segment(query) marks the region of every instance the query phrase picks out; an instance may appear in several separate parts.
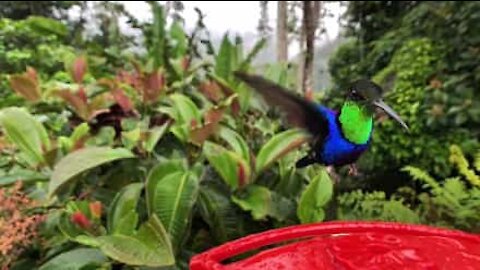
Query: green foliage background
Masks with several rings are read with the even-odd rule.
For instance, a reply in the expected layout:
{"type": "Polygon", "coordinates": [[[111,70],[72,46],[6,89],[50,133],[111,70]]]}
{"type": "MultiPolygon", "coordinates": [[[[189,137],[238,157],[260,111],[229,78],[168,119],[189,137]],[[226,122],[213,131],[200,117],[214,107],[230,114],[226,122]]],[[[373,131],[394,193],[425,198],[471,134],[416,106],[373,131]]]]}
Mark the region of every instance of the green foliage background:
{"type": "Polygon", "coordinates": [[[477,2],[435,2],[417,3],[401,2],[407,7],[401,8],[390,2],[368,1],[351,3],[347,12],[351,24],[369,20],[361,30],[351,32],[351,40],[339,48],[336,53],[330,60],[330,70],[336,85],[328,94],[326,100],[331,100],[332,104],[339,104],[332,96],[338,96],[338,92],[344,89],[353,78],[364,77],[372,78],[386,89],[386,101],[404,118],[411,128],[411,133],[404,133],[392,122],[380,118],[374,132],[375,145],[361,163],[370,176],[368,180],[380,189],[383,184],[396,186],[406,184],[408,180],[398,169],[414,160],[418,166],[430,171],[437,176],[444,177],[453,172],[448,164],[448,154],[444,145],[459,144],[466,153],[472,154],[478,146],[480,106],[475,98],[479,90],[478,63],[480,55],[478,51],[478,33],[474,33],[474,25],[478,23],[480,18],[473,10],[479,6],[477,2]],[[380,8],[384,13],[393,15],[386,18],[375,14],[380,8]],[[384,179],[393,179],[389,183],[385,183],[384,179]],[[362,10],[361,16],[357,14],[357,10],[362,10]],[[365,37],[363,33],[369,33],[369,38],[365,37]],[[379,25],[385,26],[380,32],[379,25]]]}

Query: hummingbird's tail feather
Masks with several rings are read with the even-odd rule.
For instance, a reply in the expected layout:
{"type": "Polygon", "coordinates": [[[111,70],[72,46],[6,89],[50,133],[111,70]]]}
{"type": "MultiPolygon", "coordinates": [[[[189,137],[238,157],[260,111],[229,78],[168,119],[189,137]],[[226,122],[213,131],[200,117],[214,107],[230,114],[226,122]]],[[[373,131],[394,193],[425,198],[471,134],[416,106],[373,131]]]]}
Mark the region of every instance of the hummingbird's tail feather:
{"type": "Polygon", "coordinates": [[[286,114],[286,121],[294,126],[308,131],[312,135],[318,137],[325,137],[328,133],[328,121],[324,114],[318,109],[318,105],[296,94],[292,91],[270,80],[258,75],[244,73],[239,71],[234,72],[235,77],[243,82],[262,96],[265,102],[271,106],[275,106],[280,108],[282,112],[286,114]]]}

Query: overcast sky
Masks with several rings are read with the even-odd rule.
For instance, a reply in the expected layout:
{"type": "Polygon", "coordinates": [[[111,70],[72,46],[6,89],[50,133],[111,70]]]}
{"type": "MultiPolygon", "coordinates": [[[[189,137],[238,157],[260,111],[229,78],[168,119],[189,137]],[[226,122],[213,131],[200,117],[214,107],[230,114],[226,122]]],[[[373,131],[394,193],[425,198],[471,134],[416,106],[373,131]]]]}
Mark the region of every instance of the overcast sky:
{"type": "MultiPolygon", "coordinates": [[[[231,33],[238,33],[242,35],[249,33],[257,33],[256,29],[260,18],[260,10],[259,1],[253,1],[249,2],[243,1],[183,1],[185,8],[183,15],[188,30],[195,26],[197,15],[193,8],[197,7],[206,15],[205,19],[205,23],[207,27],[212,34],[220,35],[228,31],[231,33]]],[[[342,13],[343,9],[338,2],[327,3],[327,8],[336,16],[325,18],[325,22],[328,38],[332,40],[338,35],[339,31],[338,16],[342,13]]],[[[152,16],[149,7],[145,2],[119,1],[123,3],[129,11],[141,20],[151,20],[152,16]]],[[[277,1],[269,1],[268,8],[269,25],[273,28],[275,28],[277,1]]],[[[290,50],[293,56],[297,51],[294,44],[290,50]]],[[[158,1],[163,3],[166,1],[158,1]]]]}
{"type": "MultiPolygon", "coordinates": [[[[205,22],[207,26],[211,31],[223,33],[227,31],[244,33],[247,32],[256,32],[256,28],[258,24],[260,16],[260,12],[259,1],[183,1],[185,8],[183,14],[187,27],[193,27],[196,21],[197,16],[194,10],[197,6],[206,16],[205,22]]],[[[140,20],[151,20],[151,14],[148,5],[144,2],[120,1],[125,5],[127,9],[137,16],[140,20]]],[[[338,16],[326,19],[327,28],[331,37],[335,37],[339,29],[337,21],[338,16]]],[[[271,27],[275,27],[277,5],[277,1],[269,1],[268,6],[268,14],[271,27]]],[[[341,10],[338,2],[327,3],[327,8],[338,15],[341,10]]],[[[166,1],[158,1],[163,4],[166,1]]]]}

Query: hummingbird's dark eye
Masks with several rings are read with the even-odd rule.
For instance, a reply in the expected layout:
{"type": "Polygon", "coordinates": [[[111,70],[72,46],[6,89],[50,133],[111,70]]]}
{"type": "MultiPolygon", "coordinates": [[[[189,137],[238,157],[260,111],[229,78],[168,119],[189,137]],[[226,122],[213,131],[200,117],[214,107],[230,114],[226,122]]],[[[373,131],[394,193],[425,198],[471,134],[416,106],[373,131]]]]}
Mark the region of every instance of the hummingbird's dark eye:
{"type": "Polygon", "coordinates": [[[352,90],[351,92],[350,90],[349,98],[356,101],[359,101],[364,99],[363,96],[360,95],[356,90],[352,90]]]}

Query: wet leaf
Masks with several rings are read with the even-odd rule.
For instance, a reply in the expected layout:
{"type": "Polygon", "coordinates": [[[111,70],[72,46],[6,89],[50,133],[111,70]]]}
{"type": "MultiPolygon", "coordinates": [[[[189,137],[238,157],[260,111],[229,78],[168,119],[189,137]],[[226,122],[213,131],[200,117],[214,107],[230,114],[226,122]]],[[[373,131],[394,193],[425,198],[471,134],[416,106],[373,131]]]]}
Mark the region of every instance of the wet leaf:
{"type": "Polygon", "coordinates": [[[259,173],[269,167],[272,163],[281,158],[285,155],[294,150],[303,144],[308,141],[309,137],[302,131],[298,129],[291,129],[275,135],[261,148],[257,156],[256,161],[256,172],[259,173]]]}
{"type": "Polygon", "coordinates": [[[238,154],[234,152],[230,151],[219,145],[206,141],[203,148],[206,156],[208,160],[222,178],[232,189],[236,189],[240,187],[250,181],[251,172],[249,164],[238,154]],[[239,177],[245,178],[241,180],[239,177]]]}
{"type": "Polygon", "coordinates": [[[69,154],[59,161],[55,167],[49,184],[49,196],[53,195],[64,185],[68,183],[76,176],[86,171],[109,162],[115,161],[116,160],[136,157],[133,153],[128,150],[123,148],[97,147],[88,147],[76,151],[69,154]]]}
{"type": "Polygon", "coordinates": [[[86,75],[87,69],[87,63],[86,58],[82,56],[75,59],[72,66],[72,73],[71,75],[73,80],[77,83],[81,83],[83,80],[85,73],[86,75]]]}
{"type": "Polygon", "coordinates": [[[15,92],[23,97],[29,101],[35,102],[40,100],[41,98],[40,88],[39,87],[38,82],[31,78],[32,75],[23,74],[21,75],[11,75],[10,78],[10,84],[12,88],[15,92]]]}
{"type": "Polygon", "coordinates": [[[25,154],[30,164],[35,166],[46,161],[45,160],[44,156],[45,151],[50,149],[50,141],[47,132],[42,124],[36,120],[33,116],[23,109],[15,107],[6,108],[0,111],[0,124],[8,138],[12,142],[25,154]]]}
{"type": "Polygon", "coordinates": [[[74,110],[76,114],[84,120],[89,120],[90,114],[90,110],[88,105],[80,96],[75,94],[69,90],[58,90],[60,91],[56,91],[56,95],[57,95],[67,102],[74,110]]]}
{"type": "Polygon", "coordinates": [[[330,201],[333,195],[333,185],[332,181],[325,170],[322,170],[321,173],[314,177],[301,196],[299,204],[297,211],[297,215],[302,223],[308,223],[324,221],[325,216],[324,206],[330,201]]]}

